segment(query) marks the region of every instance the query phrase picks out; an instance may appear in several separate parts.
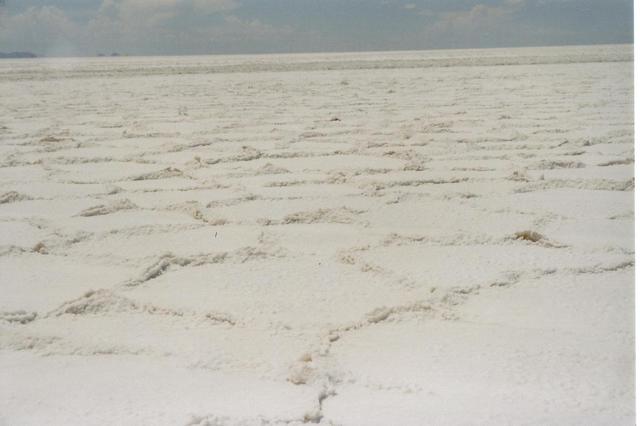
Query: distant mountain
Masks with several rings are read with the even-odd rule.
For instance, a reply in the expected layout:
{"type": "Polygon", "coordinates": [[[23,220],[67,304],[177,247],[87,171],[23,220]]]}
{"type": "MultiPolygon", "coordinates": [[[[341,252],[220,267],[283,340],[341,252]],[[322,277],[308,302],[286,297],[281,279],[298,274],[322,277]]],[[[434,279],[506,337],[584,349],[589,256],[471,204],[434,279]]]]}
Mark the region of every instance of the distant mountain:
{"type": "Polygon", "coordinates": [[[0,52],[0,59],[5,59],[26,58],[34,58],[38,56],[30,52],[12,52],[8,53],[0,52]]]}

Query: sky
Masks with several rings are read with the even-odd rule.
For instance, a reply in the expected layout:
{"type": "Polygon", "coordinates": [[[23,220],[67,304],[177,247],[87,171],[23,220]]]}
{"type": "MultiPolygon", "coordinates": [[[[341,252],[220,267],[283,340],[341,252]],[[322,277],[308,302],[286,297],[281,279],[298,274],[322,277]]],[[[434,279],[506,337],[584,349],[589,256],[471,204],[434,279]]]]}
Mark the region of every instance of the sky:
{"type": "Polygon", "coordinates": [[[116,52],[129,55],[142,55],[316,52],[502,47],[626,43],[633,43],[633,0],[49,0],[0,0],[0,51],[29,51],[43,56],[91,55],[116,52]]]}

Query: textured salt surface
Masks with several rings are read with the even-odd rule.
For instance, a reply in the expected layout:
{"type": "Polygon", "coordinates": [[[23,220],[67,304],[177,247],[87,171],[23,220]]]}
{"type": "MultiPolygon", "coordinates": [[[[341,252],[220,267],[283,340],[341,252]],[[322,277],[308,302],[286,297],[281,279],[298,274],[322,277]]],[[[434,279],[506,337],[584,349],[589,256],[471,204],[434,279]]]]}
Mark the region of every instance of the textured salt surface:
{"type": "Polygon", "coordinates": [[[5,61],[0,66],[0,381],[0,423],[13,425],[74,424],[268,425],[313,423],[354,425],[585,424],[634,424],[633,360],[634,180],[631,49],[628,45],[566,48],[264,56],[5,61]]]}

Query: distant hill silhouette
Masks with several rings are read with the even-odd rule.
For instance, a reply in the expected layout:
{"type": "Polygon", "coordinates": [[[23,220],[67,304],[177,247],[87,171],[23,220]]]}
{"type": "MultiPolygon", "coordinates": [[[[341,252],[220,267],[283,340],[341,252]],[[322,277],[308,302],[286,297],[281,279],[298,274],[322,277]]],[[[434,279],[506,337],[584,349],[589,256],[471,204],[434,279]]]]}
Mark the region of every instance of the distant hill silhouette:
{"type": "Polygon", "coordinates": [[[5,59],[26,58],[34,58],[38,56],[30,52],[9,52],[11,53],[0,52],[0,59],[5,59]]]}

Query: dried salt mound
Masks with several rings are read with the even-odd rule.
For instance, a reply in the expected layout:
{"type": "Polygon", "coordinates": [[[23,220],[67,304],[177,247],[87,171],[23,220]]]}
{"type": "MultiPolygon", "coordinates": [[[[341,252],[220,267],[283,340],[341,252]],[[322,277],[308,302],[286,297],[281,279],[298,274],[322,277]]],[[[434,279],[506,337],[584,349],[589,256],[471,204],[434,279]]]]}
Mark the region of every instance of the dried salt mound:
{"type": "Polygon", "coordinates": [[[205,213],[203,211],[199,202],[189,201],[188,202],[177,204],[169,207],[169,209],[183,212],[189,215],[195,219],[206,223],[210,225],[217,226],[224,225],[228,222],[226,219],[217,217],[211,217],[205,213]]]}
{"type": "Polygon", "coordinates": [[[258,170],[258,174],[264,175],[273,174],[283,174],[291,172],[287,169],[282,167],[275,166],[274,164],[270,163],[266,163],[265,165],[258,170]]]}
{"type": "Polygon", "coordinates": [[[18,351],[39,351],[51,346],[60,341],[60,338],[56,336],[30,335],[25,335],[18,332],[18,329],[4,329],[7,331],[0,336],[2,340],[2,348],[18,351]]]}
{"type": "Polygon", "coordinates": [[[242,146],[242,152],[236,155],[225,158],[209,159],[205,161],[208,164],[216,164],[222,162],[233,162],[250,161],[258,159],[262,157],[263,153],[256,149],[252,147],[248,146],[242,146]]]}
{"type": "MultiPolygon", "coordinates": [[[[66,302],[61,306],[49,314],[54,316],[69,315],[92,315],[106,313],[143,313],[182,316],[182,312],[161,308],[155,306],[139,303],[125,297],[116,294],[109,290],[103,290],[89,291],[79,298],[66,302]]],[[[209,318],[219,320],[216,316],[209,318]]],[[[226,318],[225,321],[231,321],[226,318]]]]}
{"type": "Polygon", "coordinates": [[[523,240],[532,242],[536,243],[546,238],[543,235],[538,233],[534,231],[526,230],[528,231],[517,232],[514,237],[518,240],[523,240]]]}
{"type": "Polygon", "coordinates": [[[199,266],[207,264],[211,264],[222,263],[227,261],[241,263],[257,259],[264,259],[270,257],[281,257],[282,253],[278,249],[272,250],[267,248],[259,247],[246,246],[230,252],[212,253],[200,254],[187,257],[183,257],[177,256],[171,253],[166,253],[158,258],[154,263],[143,270],[138,277],[127,281],[126,285],[130,287],[134,287],[159,277],[166,272],[173,266],[185,267],[186,266],[199,266]]]}
{"type": "Polygon", "coordinates": [[[516,188],[513,192],[521,193],[552,189],[561,188],[568,188],[592,190],[605,191],[633,191],[635,187],[635,182],[633,178],[624,181],[607,179],[560,179],[546,180],[528,184],[520,188],[516,188]]]}
{"type": "Polygon", "coordinates": [[[247,246],[231,252],[201,254],[189,257],[179,257],[171,253],[167,253],[163,255],[151,265],[143,270],[137,278],[129,280],[125,285],[133,287],[154,279],[165,273],[171,267],[175,265],[181,267],[188,266],[199,266],[209,264],[221,263],[227,261],[232,261],[240,263],[244,263],[250,260],[264,258],[272,256],[281,256],[277,251],[273,252],[257,247],[251,247],[247,246]]]}
{"type": "Polygon", "coordinates": [[[48,250],[46,246],[43,242],[37,242],[39,243],[35,244],[31,251],[42,254],[48,254],[48,250]]]}
{"type": "Polygon", "coordinates": [[[606,182],[602,184],[603,188],[601,189],[606,190],[610,188],[610,190],[627,191],[633,191],[635,187],[635,182],[633,178],[626,181],[618,182],[606,182]]]}
{"type": "Polygon", "coordinates": [[[293,364],[289,370],[289,374],[287,380],[292,383],[296,385],[300,385],[309,383],[313,378],[316,373],[315,369],[313,366],[313,359],[310,353],[305,353],[299,358],[297,362],[293,364]]]}
{"type": "Polygon", "coordinates": [[[354,222],[354,217],[363,212],[343,207],[338,209],[320,209],[313,211],[299,212],[287,215],[283,220],[283,224],[297,224],[332,223],[343,223],[345,224],[354,222]]]}
{"type": "Polygon", "coordinates": [[[117,211],[134,209],[138,207],[134,203],[127,199],[123,199],[112,203],[107,205],[100,205],[88,208],[79,213],[78,216],[87,217],[105,215],[117,212],[117,211]]]}
{"type": "Polygon", "coordinates": [[[242,149],[243,149],[242,153],[234,157],[233,156],[233,160],[238,161],[249,161],[260,158],[264,154],[258,150],[250,146],[243,146],[242,149]]]}
{"type": "Polygon", "coordinates": [[[333,171],[331,172],[330,172],[328,177],[326,180],[327,183],[332,184],[342,184],[346,183],[349,179],[349,172],[343,171],[333,171]]]}
{"type": "Polygon", "coordinates": [[[23,310],[17,310],[19,311],[4,312],[0,312],[0,320],[5,321],[11,323],[15,323],[26,324],[35,320],[37,316],[37,312],[27,312],[23,310]]]}
{"type": "Polygon", "coordinates": [[[506,178],[513,181],[521,182],[524,181],[529,181],[530,179],[526,172],[521,170],[515,170],[511,175],[506,178]]]}
{"type": "Polygon", "coordinates": [[[118,296],[107,290],[99,290],[95,291],[91,290],[86,293],[81,297],[65,303],[50,314],[57,316],[68,314],[75,315],[96,314],[108,312],[132,312],[141,311],[142,307],[133,301],[124,297],[118,296]]]}
{"type": "Polygon", "coordinates": [[[292,180],[290,181],[281,181],[269,182],[263,185],[266,187],[275,188],[294,186],[299,185],[304,185],[310,183],[309,181],[305,180],[292,180]]]}
{"type": "MultiPolygon", "coordinates": [[[[86,293],[81,297],[65,303],[57,309],[47,315],[49,316],[76,315],[92,315],[122,313],[132,313],[183,317],[186,315],[194,315],[193,312],[184,312],[184,311],[158,307],[147,303],[140,303],[125,297],[116,294],[109,290],[101,289],[103,290],[91,291],[86,293]]],[[[200,319],[210,322],[235,326],[237,321],[226,314],[218,312],[208,312],[200,319]]],[[[19,321],[25,323],[32,321],[36,318],[37,313],[27,314],[22,311],[13,314],[14,321],[19,321]]],[[[2,313],[0,313],[0,320],[4,319],[2,313]]]]}
{"type": "Polygon", "coordinates": [[[118,193],[123,191],[123,188],[120,187],[115,185],[106,185],[106,186],[105,190],[107,195],[114,195],[118,193]]]}
{"type": "Polygon", "coordinates": [[[423,161],[417,159],[413,159],[409,161],[408,161],[404,167],[403,166],[403,170],[408,171],[424,171],[425,169],[423,162],[423,161]]]}
{"type": "Polygon", "coordinates": [[[317,421],[305,418],[301,418],[298,420],[290,418],[269,418],[262,416],[244,418],[224,416],[212,416],[193,416],[192,419],[184,426],[225,426],[229,425],[238,426],[302,426],[310,422],[314,423],[318,423],[317,421]]]}
{"type": "Polygon", "coordinates": [[[396,158],[407,161],[416,161],[421,156],[415,150],[411,149],[407,150],[393,150],[385,151],[382,155],[389,157],[396,158]]]}
{"type": "Polygon", "coordinates": [[[367,318],[368,322],[373,323],[377,323],[386,320],[392,313],[392,309],[386,307],[382,307],[374,310],[367,314],[367,318]]]}
{"type": "Polygon", "coordinates": [[[41,143],[56,143],[65,141],[65,139],[63,138],[61,138],[50,135],[51,136],[47,136],[41,139],[40,140],[41,143]]]}
{"type": "Polygon", "coordinates": [[[423,185],[427,185],[452,184],[457,183],[466,182],[470,179],[468,177],[456,178],[437,178],[425,179],[417,179],[403,180],[393,181],[386,183],[375,183],[383,188],[388,187],[397,187],[410,186],[414,187],[423,185]]]}
{"type": "Polygon", "coordinates": [[[225,314],[216,312],[210,312],[205,315],[206,319],[213,322],[218,323],[225,323],[229,325],[234,326],[237,324],[237,321],[225,314]]]}
{"type": "Polygon", "coordinates": [[[626,165],[635,163],[633,158],[625,158],[627,159],[622,159],[614,160],[606,162],[599,163],[598,166],[603,167],[619,165],[626,165]]]}
{"type": "Polygon", "coordinates": [[[181,177],[185,175],[181,170],[172,167],[168,167],[159,171],[141,174],[130,179],[134,181],[149,180],[153,180],[169,178],[174,177],[181,177]]]}
{"type": "Polygon", "coordinates": [[[10,191],[0,195],[0,204],[10,203],[20,201],[26,200],[30,200],[31,198],[29,196],[19,193],[15,191],[10,191]]]}
{"type": "Polygon", "coordinates": [[[584,168],[585,164],[581,162],[575,161],[546,160],[540,162],[534,167],[537,169],[546,169],[551,170],[549,169],[570,168],[584,168]]]}
{"type": "Polygon", "coordinates": [[[524,231],[516,232],[513,237],[516,240],[527,241],[533,243],[542,245],[546,247],[551,247],[560,248],[565,246],[556,243],[551,241],[541,234],[537,232],[529,230],[524,231]]]}
{"type": "Polygon", "coordinates": [[[322,132],[314,131],[306,131],[300,134],[300,136],[301,138],[306,139],[311,138],[322,137],[326,136],[326,134],[322,132]]]}
{"type": "Polygon", "coordinates": [[[188,259],[176,257],[175,255],[168,253],[159,258],[158,260],[144,270],[137,279],[132,280],[127,284],[130,286],[134,286],[156,278],[161,275],[171,266],[176,264],[182,266],[184,266],[190,263],[188,259]]]}
{"type": "Polygon", "coordinates": [[[419,313],[423,314],[427,313],[432,314],[436,312],[430,301],[418,301],[404,305],[400,305],[389,307],[385,306],[379,307],[366,314],[366,321],[352,328],[359,328],[368,324],[376,324],[388,320],[392,315],[397,314],[419,313]]]}

